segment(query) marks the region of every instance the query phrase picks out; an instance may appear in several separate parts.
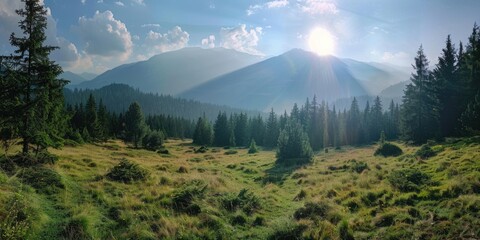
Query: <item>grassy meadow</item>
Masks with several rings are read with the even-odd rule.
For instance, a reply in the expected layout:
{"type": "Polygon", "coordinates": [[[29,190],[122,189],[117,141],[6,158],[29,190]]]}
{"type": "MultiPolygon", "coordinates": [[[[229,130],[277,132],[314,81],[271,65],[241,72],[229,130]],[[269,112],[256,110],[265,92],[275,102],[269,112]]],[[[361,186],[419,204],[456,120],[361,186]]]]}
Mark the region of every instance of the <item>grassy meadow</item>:
{"type": "Polygon", "coordinates": [[[397,143],[403,150],[401,157],[373,157],[377,145],[357,147],[344,147],[316,153],[312,163],[304,166],[275,166],[275,151],[265,149],[252,155],[244,148],[209,148],[202,152],[188,140],[168,140],[165,144],[169,154],[133,149],[119,141],[110,141],[104,144],[89,144],[50,151],[60,158],[56,163],[29,168],[11,167],[5,159],[1,162],[0,179],[0,234],[7,239],[275,239],[414,239],[480,238],[480,138],[457,139],[430,145],[434,156],[423,159],[415,154],[420,148],[397,143]],[[106,174],[124,158],[146,172],[146,179],[125,183],[112,180],[106,174]]]}

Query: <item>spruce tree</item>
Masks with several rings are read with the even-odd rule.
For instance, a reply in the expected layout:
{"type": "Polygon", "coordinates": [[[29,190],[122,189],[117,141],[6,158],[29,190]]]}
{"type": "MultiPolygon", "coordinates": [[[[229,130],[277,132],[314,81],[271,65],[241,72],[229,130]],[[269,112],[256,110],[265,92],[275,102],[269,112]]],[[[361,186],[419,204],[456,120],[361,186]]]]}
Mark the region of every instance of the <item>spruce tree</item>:
{"type": "Polygon", "coordinates": [[[430,71],[428,69],[428,61],[423,51],[423,47],[421,45],[415,58],[414,72],[411,78],[412,83],[408,85],[403,97],[402,128],[402,134],[406,140],[410,140],[417,144],[423,143],[430,139],[438,136],[439,132],[439,128],[438,101],[430,71]]]}
{"type": "Polygon", "coordinates": [[[248,122],[248,117],[246,113],[240,113],[239,115],[235,114],[234,131],[234,136],[235,142],[237,146],[247,146],[248,142],[247,132],[248,122]]]}
{"type": "Polygon", "coordinates": [[[193,143],[199,145],[204,145],[208,146],[212,144],[212,128],[210,124],[204,114],[204,116],[199,118],[196,125],[193,137],[193,143]]]}
{"type": "Polygon", "coordinates": [[[359,108],[358,103],[355,97],[354,98],[351,104],[350,109],[347,115],[346,128],[347,140],[347,144],[356,145],[360,143],[361,123],[360,111],[359,108]]]}
{"type": "Polygon", "coordinates": [[[272,108],[269,114],[268,121],[267,119],[266,125],[265,138],[264,143],[265,147],[270,148],[276,147],[278,139],[279,134],[280,132],[276,115],[272,108]]]}
{"type": "Polygon", "coordinates": [[[22,36],[18,36],[13,32],[10,37],[10,44],[16,49],[13,55],[7,58],[11,65],[14,66],[12,71],[7,72],[8,78],[15,79],[14,83],[9,90],[15,93],[16,104],[11,109],[15,114],[13,117],[17,127],[19,135],[22,140],[22,151],[25,155],[29,153],[31,144],[37,145],[37,152],[42,149],[52,146],[60,146],[65,130],[66,120],[63,103],[63,87],[67,81],[57,79],[58,75],[62,73],[61,67],[49,59],[49,54],[58,47],[45,45],[47,24],[47,11],[40,0],[21,0],[24,4],[24,8],[15,11],[22,19],[18,24],[22,32],[22,36]]]}
{"type": "Polygon", "coordinates": [[[213,141],[215,146],[222,147],[231,145],[230,144],[230,139],[231,131],[229,127],[227,116],[225,112],[221,113],[219,113],[216,120],[214,124],[214,137],[213,141]]]}
{"type": "Polygon", "coordinates": [[[90,136],[93,140],[97,140],[100,136],[100,129],[98,120],[96,102],[94,96],[90,94],[85,107],[85,119],[86,127],[88,131],[90,136]]]}
{"type": "Polygon", "coordinates": [[[144,121],[144,117],[140,106],[136,101],[129,106],[128,110],[125,114],[125,128],[126,140],[133,143],[135,148],[139,147],[142,139],[147,131],[147,127],[144,121]]]}
{"type": "Polygon", "coordinates": [[[307,134],[305,133],[301,124],[297,121],[289,121],[286,126],[284,130],[282,130],[279,136],[278,142],[277,159],[277,163],[288,164],[302,164],[310,162],[313,156],[313,152],[311,148],[307,134]]]}
{"type": "Polygon", "coordinates": [[[382,104],[380,98],[377,96],[374,101],[374,103],[371,110],[370,117],[370,134],[371,138],[368,140],[371,141],[377,139],[380,137],[380,133],[384,131],[384,127],[383,112],[382,104]]]}

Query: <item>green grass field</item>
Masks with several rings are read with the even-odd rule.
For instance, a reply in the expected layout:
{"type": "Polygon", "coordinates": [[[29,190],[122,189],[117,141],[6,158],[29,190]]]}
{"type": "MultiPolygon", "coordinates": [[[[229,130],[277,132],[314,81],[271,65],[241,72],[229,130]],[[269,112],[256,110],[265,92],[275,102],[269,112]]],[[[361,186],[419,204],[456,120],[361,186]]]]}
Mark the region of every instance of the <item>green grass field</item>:
{"type": "MultiPolygon", "coordinates": [[[[209,148],[203,153],[196,153],[191,141],[170,140],[165,144],[170,154],[161,154],[150,151],[133,149],[118,140],[96,145],[90,144],[50,151],[61,158],[56,164],[30,169],[20,168],[8,173],[0,170],[0,237],[15,239],[257,239],[348,239],[352,234],[355,239],[411,239],[480,238],[480,138],[454,140],[431,146],[436,155],[426,160],[414,156],[419,147],[400,145],[404,153],[398,157],[373,157],[376,145],[360,147],[345,147],[315,154],[313,163],[303,166],[276,166],[274,151],[261,151],[255,154],[247,154],[248,149],[235,149],[209,148]],[[147,180],[128,183],[112,181],[105,175],[124,158],[148,172],[147,180]],[[39,173],[34,179],[27,177],[32,173],[39,173]],[[403,169],[416,169],[412,173],[403,169]]],[[[0,167],[6,168],[4,162],[0,167]]]]}

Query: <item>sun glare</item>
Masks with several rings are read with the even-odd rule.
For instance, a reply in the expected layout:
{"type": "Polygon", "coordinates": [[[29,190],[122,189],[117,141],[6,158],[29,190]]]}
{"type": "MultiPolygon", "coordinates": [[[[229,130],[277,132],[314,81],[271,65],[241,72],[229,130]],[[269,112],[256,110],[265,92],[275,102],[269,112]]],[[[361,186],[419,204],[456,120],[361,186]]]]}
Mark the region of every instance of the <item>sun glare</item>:
{"type": "Polygon", "coordinates": [[[317,54],[322,56],[327,55],[331,55],[335,52],[334,51],[335,44],[333,35],[327,30],[323,28],[314,28],[310,33],[308,43],[311,51],[315,52],[317,54]]]}

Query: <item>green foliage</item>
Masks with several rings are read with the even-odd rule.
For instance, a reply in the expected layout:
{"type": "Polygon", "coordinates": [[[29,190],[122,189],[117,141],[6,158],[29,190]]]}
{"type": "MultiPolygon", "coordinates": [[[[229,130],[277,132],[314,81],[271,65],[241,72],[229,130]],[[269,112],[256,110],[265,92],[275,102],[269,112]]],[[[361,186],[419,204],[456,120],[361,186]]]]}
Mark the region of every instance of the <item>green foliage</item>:
{"type": "Polygon", "coordinates": [[[231,134],[232,132],[228,123],[228,119],[226,114],[224,111],[223,113],[219,113],[215,122],[214,127],[214,134],[213,143],[214,145],[219,147],[230,146],[231,141],[231,134]]]}
{"type": "Polygon", "coordinates": [[[145,149],[152,150],[154,151],[159,149],[163,146],[165,137],[162,131],[150,131],[143,137],[142,142],[142,144],[145,149]]]}
{"type": "Polygon", "coordinates": [[[401,155],[403,152],[401,148],[394,144],[386,142],[386,143],[380,145],[379,148],[377,148],[374,154],[374,156],[376,156],[380,155],[384,157],[397,156],[401,155]]]}
{"type": "Polygon", "coordinates": [[[21,170],[17,177],[24,183],[29,185],[36,189],[39,193],[48,194],[54,194],[60,191],[65,188],[65,186],[62,181],[62,177],[55,171],[49,168],[41,167],[37,167],[33,168],[26,168],[21,170]]]}
{"type": "Polygon", "coordinates": [[[238,214],[233,217],[231,223],[232,221],[232,225],[242,225],[242,226],[246,224],[247,223],[247,219],[245,215],[241,214],[238,214]]]}
{"type": "Polygon", "coordinates": [[[432,149],[429,145],[425,144],[420,149],[416,151],[415,156],[419,157],[421,159],[427,159],[436,155],[436,152],[432,150],[432,149]]]}
{"type": "Polygon", "coordinates": [[[229,193],[224,195],[220,200],[222,207],[229,211],[236,211],[239,207],[244,212],[249,215],[258,210],[261,209],[261,205],[260,200],[254,193],[246,189],[242,189],[237,195],[229,193]]]}
{"type": "Polygon", "coordinates": [[[125,136],[127,141],[133,142],[136,149],[139,146],[143,137],[147,131],[147,127],[145,123],[142,111],[140,106],[137,102],[133,102],[129,107],[128,111],[125,114],[125,129],[126,131],[125,136]]]}
{"type": "Polygon", "coordinates": [[[185,211],[191,207],[195,199],[199,199],[203,197],[207,189],[207,184],[200,180],[195,180],[190,182],[186,183],[174,191],[172,195],[172,205],[175,210],[180,211],[185,211]]]}
{"type": "Polygon", "coordinates": [[[139,165],[131,162],[126,159],[122,159],[119,164],[113,167],[106,175],[110,180],[115,181],[126,183],[130,183],[134,181],[144,181],[148,176],[148,172],[140,167],[139,165]]]}
{"type": "Polygon", "coordinates": [[[64,223],[63,229],[61,233],[61,236],[66,239],[83,239],[88,240],[93,238],[89,232],[88,229],[88,221],[86,218],[82,217],[76,217],[68,220],[68,222],[64,223]]]}
{"type": "Polygon", "coordinates": [[[300,123],[296,122],[292,122],[287,125],[285,129],[281,131],[278,141],[277,162],[278,163],[290,165],[291,164],[301,164],[308,163],[312,160],[313,156],[313,152],[311,148],[307,134],[304,131],[300,123]]]}
{"type": "Polygon", "coordinates": [[[250,144],[248,152],[249,154],[253,154],[258,152],[258,147],[257,149],[256,143],[254,139],[252,139],[250,144]]]}
{"type": "Polygon", "coordinates": [[[197,122],[193,136],[193,143],[199,145],[206,145],[208,146],[212,144],[213,138],[212,128],[208,120],[204,117],[200,117],[197,122]]]}
{"type": "Polygon", "coordinates": [[[302,207],[298,209],[294,212],[294,218],[298,220],[301,219],[324,219],[329,220],[332,215],[332,211],[333,211],[331,204],[330,204],[325,201],[321,201],[317,202],[309,202],[305,203],[304,207],[302,207]]]}
{"type": "Polygon", "coordinates": [[[352,160],[350,164],[350,169],[351,167],[352,171],[359,173],[362,173],[364,170],[369,169],[368,164],[364,162],[360,161],[352,160]]]}
{"type": "Polygon", "coordinates": [[[344,240],[354,240],[353,233],[351,229],[349,228],[348,221],[344,220],[342,220],[337,226],[337,230],[339,237],[339,239],[344,240]]]}
{"type": "Polygon", "coordinates": [[[236,154],[239,152],[236,150],[231,149],[224,152],[226,153],[223,154],[227,155],[231,155],[236,154]]]}
{"type": "Polygon", "coordinates": [[[480,133],[480,90],[468,104],[467,108],[465,110],[461,115],[460,119],[463,130],[471,134],[476,134],[480,133]]]}
{"type": "Polygon", "coordinates": [[[285,221],[275,226],[272,234],[268,236],[267,240],[287,240],[298,239],[302,239],[302,235],[304,231],[308,228],[306,225],[302,224],[293,223],[290,221],[285,221]]]}
{"type": "Polygon", "coordinates": [[[33,213],[32,209],[28,207],[25,201],[19,195],[15,195],[6,201],[0,210],[0,239],[27,239],[30,228],[33,218],[32,213],[33,213]]]}
{"type": "Polygon", "coordinates": [[[401,170],[396,170],[390,173],[388,179],[392,186],[403,192],[407,192],[416,191],[420,190],[420,186],[427,184],[431,178],[429,176],[419,170],[415,169],[399,169],[401,170]]]}

